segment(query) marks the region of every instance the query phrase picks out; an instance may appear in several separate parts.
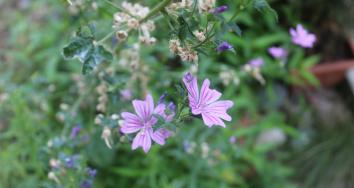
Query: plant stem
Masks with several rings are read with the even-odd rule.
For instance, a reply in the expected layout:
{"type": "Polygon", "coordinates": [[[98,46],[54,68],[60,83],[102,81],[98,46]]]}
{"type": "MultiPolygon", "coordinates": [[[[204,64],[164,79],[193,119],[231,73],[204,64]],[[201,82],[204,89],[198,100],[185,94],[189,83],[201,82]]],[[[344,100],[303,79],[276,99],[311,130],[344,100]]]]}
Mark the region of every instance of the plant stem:
{"type": "Polygon", "coordinates": [[[115,30],[111,32],[106,35],[106,36],[97,42],[100,44],[101,44],[105,41],[111,37],[111,34],[112,36],[115,32],[115,30]]]}
{"type": "Polygon", "coordinates": [[[163,0],[163,1],[152,9],[144,18],[139,21],[140,23],[144,22],[159,12],[165,8],[172,0],[163,0]]]}
{"type": "Polygon", "coordinates": [[[123,8],[119,6],[108,0],[106,0],[104,1],[120,11],[125,13],[131,16],[134,16],[130,14],[131,13],[127,11],[123,8]]]}

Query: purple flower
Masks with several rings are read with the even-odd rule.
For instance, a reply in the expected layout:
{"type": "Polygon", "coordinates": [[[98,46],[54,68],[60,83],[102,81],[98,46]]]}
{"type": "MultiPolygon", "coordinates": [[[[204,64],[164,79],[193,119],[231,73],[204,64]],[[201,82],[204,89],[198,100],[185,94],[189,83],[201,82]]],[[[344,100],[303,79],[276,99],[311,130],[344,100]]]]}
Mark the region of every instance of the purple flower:
{"type": "Polygon", "coordinates": [[[96,176],[97,172],[97,170],[92,168],[87,168],[87,174],[92,178],[94,178],[96,176]]]}
{"type": "Polygon", "coordinates": [[[80,188],[91,188],[93,183],[92,180],[85,180],[81,183],[80,188]]]}
{"type": "Polygon", "coordinates": [[[166,91],[165,93],[162,94],[159,99],[157,104],[159,104],[163,103],[167,95],[166,91]]]}
{"type": "Polygon", "coordinates": [[[292,39],[292,41],[293,43],[303,47],[304,48],[312,48],[314,44],[316,41],[316,37],[314,34],[310,33],[306,30],[305,30],[301,24],[298,24],[295,31],[293,28],[290,28],[290,32],[292,39]]]}
{"type": "Polygon", "coordinates": [[[77,138],[76,137],[79,133],[81,129],[81,126],[80,125],[76,125],[76,126],[72,128],[70,136],[71,139],[77,138]]]}
{"type": "Polygon", "coordinates": [[[223,6],[216,7],[215,9],[211,10],[211,13],[218,14],[222,13],[228,10],[228,6],[227,5],[223,5],[223,6]]]}
{"type": "Polygon", "coordinates": [[[189,105],[191,109],[193,115],[197,115],[201,114],[204,122],[208,127],[212,127],[213,125],[217,125],[225,127],[225,125],[222,119],[228,121],[232,120],[231,116],[228,115],[226,111],[233,106],[233,102],[229,100],[222,100],[218,101],[222,94],[215,90],[209,88],[210,83],[209,79],[205,79],[201,88],[200,93],[199,90],[197,80],[191,73],[188,73],[184,76],[183,81],[188,91],[188,95],[189,105]]]}
{"type": "Polygon", "coordinates": [[[174,112],[176,108],[176,105],[172,102],[170,102],[167,107],[167,109],[171,111],[172,112],[174,112]]]}
{"type": "Polygon", "coordinates": [[[273,57],[277,59],[283,59],[287,57],[288,53],[289,52],[285,49],[281,47],[270,47],[268,50],[268,51],[271,55],[273,57]]]}
{"type": "Polygon", "coordinates": [[[260,58],[251,59],[248,63],[251,67],[256,68],[260,68],[262,65],[263,67],[264,61],[263,59],[259,57],[260,58]]]}
{"type": "Polygon", "coordinates": [[[120,95],[123,100],[127,101],[131,100],[133,95],[131,90],[129,89],[125,89],[120,91],[120,95]]]}
{"type": "Polygon", "coordinates": [[[227,42],[225,41],[220,44],[219,45],[217,48],[217,51],[220,52],[221,52],[232,49],[233,47],[227,42]]]}
{"type": "Polygon", "coordinates": [[[74,158],[72,157],[67,157],[66,159],[65,157],[65,162],[67,167],[70,168],[74,168],[74,158]]]}
{"type": "Polygon", "coordinates": [[[235,144],[237,140],[236,136],[231,136],[229,139],[229,141],[231,144],[235,144]]]}
{"type": "Polygon", "coordinates": [[[127,134],[138,132],[133,140],[132,147],[133,151],[134,150],[141,146],[146,154],[151,148],[151,139],[157,143],[157,144],[164,145],[167,138],[171,136],[171,132],[167,129],[161,128],[153,132],[153,126],[157,123],[158,119],[152,115],[157,114],[163,117],[167,121],[171,121],[174,115],[166,115],[165,113],[166,105],[162,103],[157,105],[155,109],[152,96],[149,93],[144,101],[140,100],[133,100],[133,106],[135,110],[136,114],[128,112],[124,112],[121,114],[124,121],[120,130],[122,133],[127,134]]]}

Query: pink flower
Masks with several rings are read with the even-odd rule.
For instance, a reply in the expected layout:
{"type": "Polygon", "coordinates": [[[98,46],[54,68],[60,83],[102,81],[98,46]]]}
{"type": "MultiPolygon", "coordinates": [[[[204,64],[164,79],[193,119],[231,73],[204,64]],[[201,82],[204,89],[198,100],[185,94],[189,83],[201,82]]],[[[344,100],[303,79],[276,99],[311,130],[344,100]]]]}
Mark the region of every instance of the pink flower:
{"type": "Polygon", "coordinates": [[[222,94],[215,90],[209,88],[210,83],[209,79],[205,79],[201,88],[200,92],[199,92],[197,80],[191,73],[188,73],[184,76],[183,81],[188,91],[189,106],[190,106],[193,115],[197,115],[201,114],[202,118],[204,122],[208,127],[212,127],[213,125],[217,125],[225,127],[225,125],[222,119],[228,121],[232,120],[231,116],[228,115],[226,111],[233,106],[233,102],[228,100],[222,100],[218,101],[222,94]]]}
{"type": "Polygon", "coordinates": [[[131,100],[133,95],[131,90],[129,89],[125,89],[120,91],[120,95],[122,99],[123,100],[127,101],[131,100]]]}
{"type": "Polygon", "coordinates": [[[275,47],[270,47],[268,50],[269,54],[273,57],[277,59],[283,59],[287,57],[288,53],[289,52],[285,49],[281,47],[277,47],[273,46],[275,47]]]}
{"type": "Polygon", "coordinates": [[[262,65],[263,67],[264,61],[262,58],[258,57],[259,58],[252,59],[247,63],[253,68],[260,68],[262,65]]]}
{"type": "Polygon", "coordinates": [[[133,141],[132,146],[132,150],[136,149],[141,146],[146,154],[150,150],[152,143],[151,139],[157,143],[157,144],[164,145],[167,138],[171,136],[172,133],[169,130],[162,128],[157,129],[159,130],[153,131],[153,126],[157,123],[158,119],[152,115],[157,114],[163,117],[167,121],[172,121],[173,115],[165,115],[166,104],[159,104],[155,109],[152,96],[149,93],[144,101],[140,100],[133,100],[132,104],[135,110],[136,114],[128,112],[123,112],[121,115],[123,119],[123,123],[120,130],[123,134],[137,133],[133,141]]]}
{"type": "Polygon", "coordinates": [[[298,24],[295,31],[293,28],[290,28],[290,33],[292,38],[292,42],[295,44],[296,44],[305,48],[312,48],[314,44],[316,41],[316,37],[314,34],[310,33],[306,30],[305,30],[301,24],[298,24]]]}

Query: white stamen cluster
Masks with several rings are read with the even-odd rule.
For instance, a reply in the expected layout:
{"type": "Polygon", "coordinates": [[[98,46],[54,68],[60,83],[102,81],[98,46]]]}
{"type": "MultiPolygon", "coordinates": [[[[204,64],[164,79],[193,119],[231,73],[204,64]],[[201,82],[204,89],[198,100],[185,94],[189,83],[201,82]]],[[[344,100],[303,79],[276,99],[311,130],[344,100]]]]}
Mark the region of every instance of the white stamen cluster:
{"type": "Polygon", "coordinates": [[[125,40],[128,36],[129,31],[132,30],[138,30],[139,32],[139,41],[144,44],[150,45],[155,43],[157,38],[151,37],[150,32],[154,31],[155,27],[154,22],[150,20],[143,23],[140,23],[140,19],[141,20],[147,16],[149,12],[149,8],[136,3],[137,4],[133,4],[125,1],[122,4],[122,8],[126,11],[124,12],[118,12],[114,14],[114,23],[113,28],[117,30],[116,35],[117,39],[121,40],[125,40]]]}

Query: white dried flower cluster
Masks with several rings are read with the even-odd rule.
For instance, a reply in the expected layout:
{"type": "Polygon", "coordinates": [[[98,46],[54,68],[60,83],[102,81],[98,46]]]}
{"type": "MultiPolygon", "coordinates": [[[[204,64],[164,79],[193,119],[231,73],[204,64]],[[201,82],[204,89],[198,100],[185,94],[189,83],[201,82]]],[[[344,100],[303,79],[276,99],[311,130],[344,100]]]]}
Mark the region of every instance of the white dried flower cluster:
{"type": "Polygon", "coordinates": [[[199,31],[197,30],[193,32],[193,33],[197,39],[201,42],[205,41],[206,39],[205,33],[203,31],[199,31]]]}
{"type": "Polygon", "coordinates": [[[209,154],[209,149],[210,151],[209,145],[205,142],[204,142],[201,144],[202,158],[207,158],[209,154]]]}
{"type": "Polygon", "coordinates": [[[187,9],[192,8],[193,2],[193,0],[182,0],[181,2],[177,2],[173,3],[170,4],[167,9],[170,11],[173,10],[183,9],[187,9]]]}
{"type": "MultiPolygon", "coordinates": [[[[89,6],[87,2],[84,1],[86,0],[67,0],[67,2],[68,2],[70,6],[68,8],[69,13],[75,15],[79,14],[80,10],[90,8],[87,6],[89,6]]],[[[90,7],[94,10],[96,11],[98,8],[97,2],[92,2],[90,7]]]]}
{"type": "Polygon", "coordinates": [[[247,64],[243,66],[243,70],[248,73],[252,75],[252,77],[253,77],[259,82],[263,85],[266,83],[264,78],[263,77],[261,73],[261,69],[258,67],[252,66],[248,64],[247,64]]]}
{"type": "Polygon", "coordinates": [[[98,99],[98,103],[96,107],[96,110],[100,112],[105,112],[107,107],[108,97],[107,92],[108,88],[106,83],[104,81],[100,81],[102,82],[96,87],[96,90],[99,95],[98,99]]]}
{"type": "Polygon", "coordinates": [[[4,102],[9,98],[9,94],[7,93],[0,93],[0,104],[4,102]]]}
{"type": "Polygon", "coordinates": [[[124,1],[122,4],[122,8],[127,12],[118,12],[114,14],[114,23],[113,28],[117,30],[116,35],[116,37],[120,40],[125,40],[128,36],[129,31],[132,30],[139,30],[139,41],[144,44],[151,45],[155,43],[156,43],[156,38],[152,37],[150,33],[155,30],[155,25],[153,21],[149,20],[143,23],[140,23],[140,20],[144,18],[148,15],[150,9],[139,4],[138,3],[134,4],[124,1]]]}
{"type": "Polygon", "coordinates": [[[216,0],[198,0],[198,7],[200,12],[209,12],[214,9],[216,2],[216,0]]]}
{"type": "Polygon", "coordinates": [[[194,50],[189,47],[190,46],[183,47],[180,45],[180,41],[177,39],[171,39],[169,42],[169,48],[172,53],[179,55],[183,62],[184,61],[197,63],[198,61],[198,53],[194,50]]]}
{"type": "Polygon", "coordinates": [[[60,182],[58,178],[54,172],[50,171],[48,174],[48,179],[52,180],[59,184],[60,182]]]}
{"type": "Polygon", "coordinates": [[[134,72],[139,69],[140,65],[140,46],[137,42],[136,44],[133,44],[132,48],[122,50],[120,54],[120,59],[118,63],[123,68],[127,68],[132,72],[134,72]]]}
{"type": "Polygon", "coordinates": [[[86,84],[83,78],[80,74],[73,74],[72,77],[72,79],[75,83],[78,89],[78,93],[81,94],[83,94],[85,92],[86,88],[86,84]]]}
{"type": "Polygon", "coordinates": [[[221,70],[219,74],[219,78],[221,79],[224,86],[229,86],[231,84],[235,84],[233,85],[238,86],[240,82],[240,80],[235,71],[231,69],[224,66],[223,67],[222,65],[221,70]]]}

